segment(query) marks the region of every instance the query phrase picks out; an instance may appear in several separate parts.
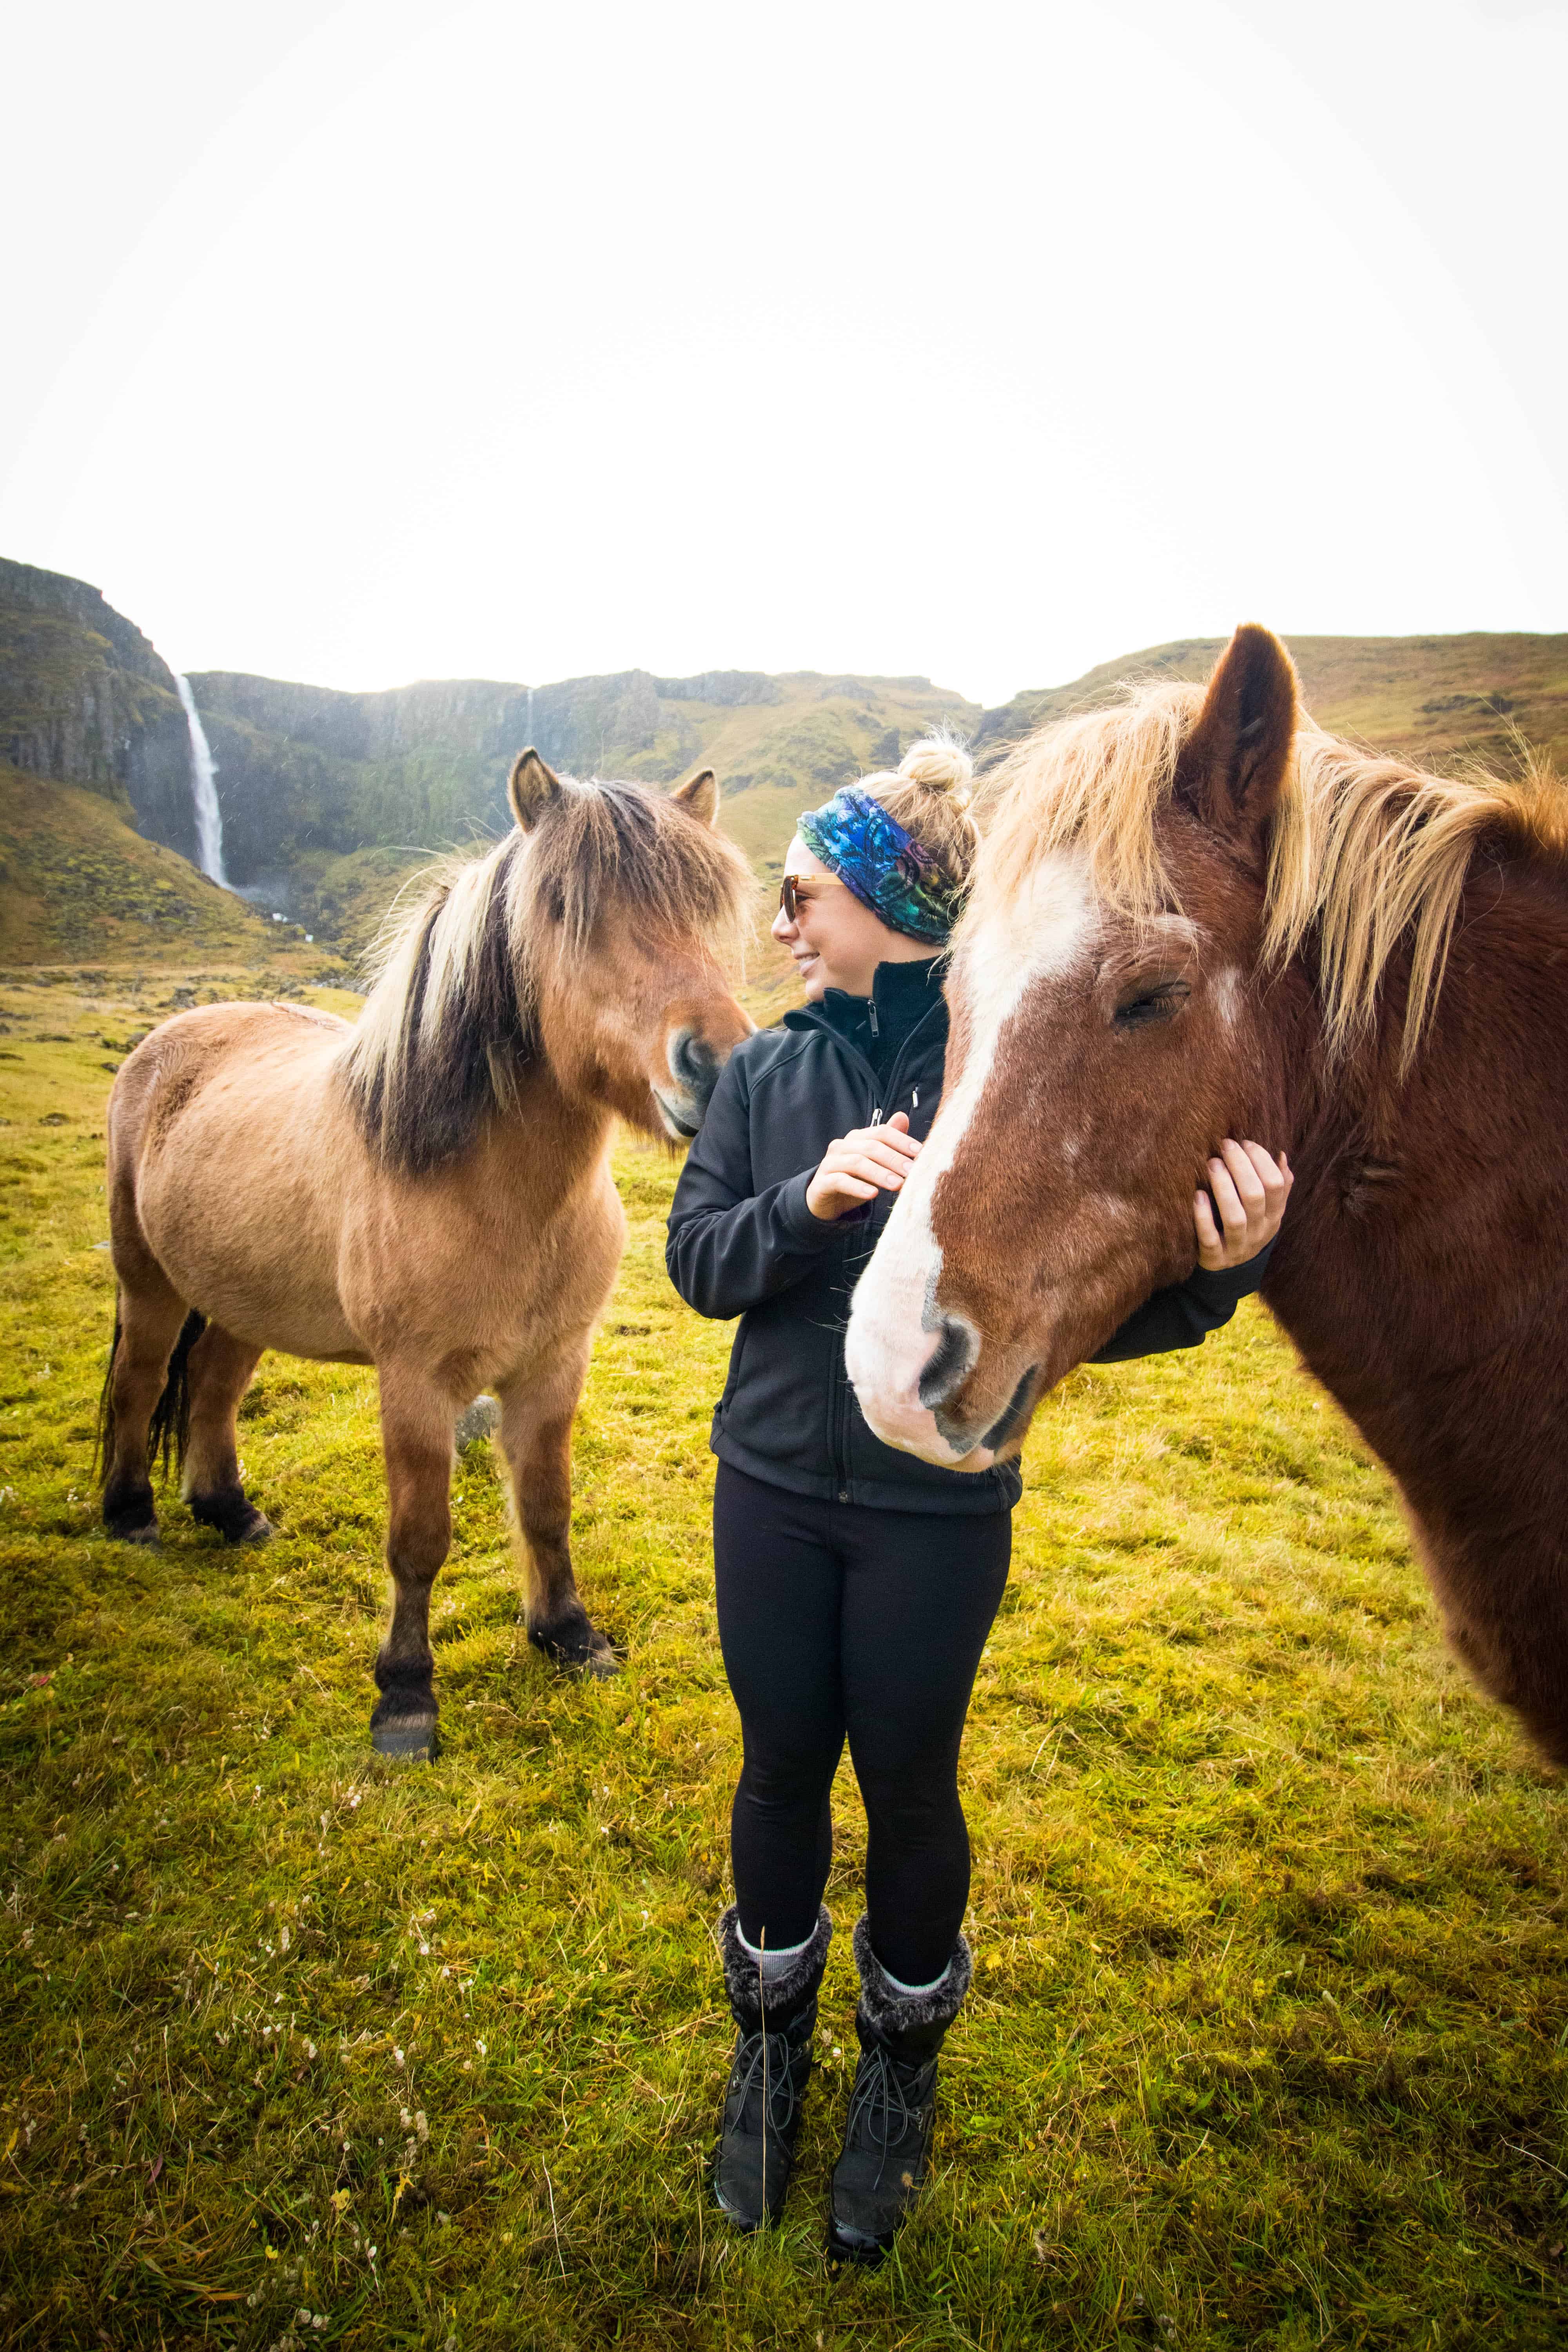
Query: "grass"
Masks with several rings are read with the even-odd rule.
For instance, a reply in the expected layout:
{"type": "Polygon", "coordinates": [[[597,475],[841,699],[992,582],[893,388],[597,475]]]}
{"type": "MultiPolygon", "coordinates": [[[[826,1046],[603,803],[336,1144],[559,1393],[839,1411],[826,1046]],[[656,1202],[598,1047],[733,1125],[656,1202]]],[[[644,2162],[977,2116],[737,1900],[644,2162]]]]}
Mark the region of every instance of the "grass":
{"type": "Polygon", "coordinates": [[[0,986],[0,2341],[20,2347],[1552,2347],[1568,2322],[1568,1929],[1561,1791],[1447,1657],[1387,1481],[1255,1305],[1198,1354],[1075,1374],[1036,1423],[1013,1580],[977,1687],[963,1768],[974,1843],[975,1993],[945,2056],[934,2178],[892,2263],[877,2275],[827,2275],[820,2220],[847,2076],[863,1832],[851,1785],[841,1784],[824,2037],[786,2226],[762,2242],[731,2240],[707,2204],[702,2176],[728,2042],[709,1929],[726,1895],[725,1817],[738,1755],[711,1614],[707,1427],[729,1335],[688,1315],[664,1282],[661,1239],[673,1162],[629,1145],[616,1158],[631,1244],[595,1354],[576,1440],[575,1555],[589,1606],[628,1653],[613,1685],[557,1680],[527,1647],[494,1465],[481,1444],[458,1468],[455,1549],[434,1606],[445,1749],[431,1768],[378,1765],[367,1748],[384,1511],[371,1375],[267,1358],[241,1423],[247,1478],[279,1532],[267,1550],[230,1555],[169,1498],[160,1554],[105,1543],[90,1491],[91,1423],[113,1306],[100,1186],[106,1065],[174,992],[173,977],[94,974],[0,986]]]}

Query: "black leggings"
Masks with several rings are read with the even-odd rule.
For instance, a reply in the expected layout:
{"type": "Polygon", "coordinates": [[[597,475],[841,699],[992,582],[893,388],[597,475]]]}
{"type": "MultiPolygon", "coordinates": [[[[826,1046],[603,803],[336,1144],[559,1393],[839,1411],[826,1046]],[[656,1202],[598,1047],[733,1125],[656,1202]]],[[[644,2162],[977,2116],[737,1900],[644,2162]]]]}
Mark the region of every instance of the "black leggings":
{"type": "Polygon", "coordinates": [[[873,1948],[884,1967],[905,1983],[926,1984],[944,1969],[962,1924],[969,1888],[969,1843],[956,1780],[961,1738],[976,1669],[1006,1582],[1011,1540],[1010,1512],[943,1516],[818,1502],[756,1480],[721,1462],[715,1488],[714,1531],[718,1616],[725,1669],[742,1722],[744,1762],[731,1812],[732,1862],[742,1931],[751,1944],[784,1949],[811,1935],[831,1862],[830,1788],[847,1735],[868,1822],[866,1895],[873,1948]]]}

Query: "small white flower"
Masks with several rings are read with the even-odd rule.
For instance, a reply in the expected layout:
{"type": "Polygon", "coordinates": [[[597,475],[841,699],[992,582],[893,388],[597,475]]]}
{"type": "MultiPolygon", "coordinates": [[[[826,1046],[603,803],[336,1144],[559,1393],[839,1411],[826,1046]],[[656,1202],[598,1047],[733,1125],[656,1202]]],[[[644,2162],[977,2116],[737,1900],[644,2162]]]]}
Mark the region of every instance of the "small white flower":
{"type": "Polygon", "coordinates": [[[399,2047],[395,2047],[393,2053],[394,2061],[396,2067],[401,2070],[405,2067],[405,2051],[399,2047]]]}
{"type": "Polygon", "coordinates": [[[481,2056],[488,2054],[488,2044],[484,2039],[476,2039],[475,2046],[481,2056]]]}

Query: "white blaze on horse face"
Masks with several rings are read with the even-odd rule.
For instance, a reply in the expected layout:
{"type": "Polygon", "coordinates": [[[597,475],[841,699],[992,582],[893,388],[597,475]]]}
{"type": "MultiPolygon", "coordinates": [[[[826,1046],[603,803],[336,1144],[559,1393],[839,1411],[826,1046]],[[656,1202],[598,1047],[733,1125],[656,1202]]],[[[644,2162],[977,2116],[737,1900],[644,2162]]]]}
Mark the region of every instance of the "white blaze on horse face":
{"type": "MultiPolygon", "coordinates": [[[[1003,1034],[1031,987],[1045,979],[1064,976],[1084,959],[1097,922],[1086,860],[1077,852],[1057,852],[1041,860],[1018,900],[1003,913],[984,919],[963,942],[949,987],[963,1004],[969,1045],[962,1076],[943,1098],[931,1132],[897,1202],[853,1300],[846,1343],[846,1367],[868,1423],[880,1439],[943,1466],[955,1466],[957,1458],[919,1396],[919,1381],[938,1342],[927,1321],[942,1273],[942,1255],[931,1230],[931,1205],[937,1181],[952,1168],[989,1082],[1003,1034]]],[[[992,1455],[979,1451],[963,1458],[964,1467],[986,1468],[992,1455]]]]}

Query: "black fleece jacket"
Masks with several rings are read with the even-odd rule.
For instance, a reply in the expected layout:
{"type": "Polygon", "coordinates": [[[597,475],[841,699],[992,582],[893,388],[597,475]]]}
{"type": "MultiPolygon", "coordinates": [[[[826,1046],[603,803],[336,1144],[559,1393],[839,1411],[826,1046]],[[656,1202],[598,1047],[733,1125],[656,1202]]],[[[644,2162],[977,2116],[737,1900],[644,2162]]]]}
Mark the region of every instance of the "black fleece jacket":
{"type": "MultiPolygon", "coordinates": [[[[879,965],[869,1000],[835,992],[738,1046],[720,1079],[678,1185],[668,1222],[667,1265],[677,1291],[698,1312],[714,1318],[742,1318],[710,1436],[714,1453],[748,1475],[799,1494],[879,1507],[963,1515],[1011,1508],[1022,1489],[1016,1462],[974,1474],[939,1467],[881,1444],[865,1422],[845,1372],[843,1338],[851,1295],[897,1196],[891,1192],[833,1223],[816,1218],[805,1205],[806,1188],[830,1142],[902,1109],[916,1137],[927,1136],[940,1098],[948,1025],[941,960],[879,965]]],[[[1184,1283],[1153,1295],[1096,1355],[1103,1362],[1194,1346],[1231,1317],[1239,1299],[1262,1284],[1268,1250],[1243,1266],[1216,1274],[1198,1269],[1184,1283]]]]}

